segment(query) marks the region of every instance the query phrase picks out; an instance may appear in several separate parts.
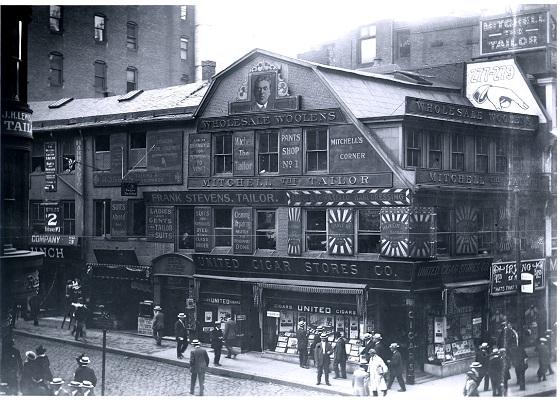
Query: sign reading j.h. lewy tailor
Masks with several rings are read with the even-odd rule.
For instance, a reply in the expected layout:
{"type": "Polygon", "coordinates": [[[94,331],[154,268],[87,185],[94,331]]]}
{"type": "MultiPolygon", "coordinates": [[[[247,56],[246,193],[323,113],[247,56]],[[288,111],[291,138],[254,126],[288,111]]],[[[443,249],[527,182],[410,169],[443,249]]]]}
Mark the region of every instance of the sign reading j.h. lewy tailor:
{"type": "Polygon", "coordinates": [[[417,116],[433,119],[469,124],[502,128],[534,131],[538,128],[539,118],[535,115],[529,115],[499,111],[493,111],[470,106],[442,102],[425,99],[409,97],[407,95],[405,110],[406,115],[417,116]]]}
{"type": "Polygon", "coordinates": [[[31,113],[25,111],[12,109],[3,107],[1,114],[2,134],[8,134],[14,136],[22,137],[32,139],[32,128],[31,113]]]}
{"type": "Polygon", "coordinates": [[[365,206],[386,206],[393,205],[402,206],[410,204],[410,189],[404,189],[333,189],[331,190],[292,190],[287,192],[288,200],[288,205],[295,206],[365,206]]]}
{"type": "MultiPolygon", "coordinates": [[[[515,261],[506,262],[492,263],[491,276],[491,295],[497,295],[508,294],[517,292],[520,286],[520,282],[518,280],[517,265],[515,261]]],[[[536,290],[545,288],[545,278],[544,259],[537,259],[533,260],[521,260],[521,273],[528,273],[533,276],[534,288],[536,290]]]]}

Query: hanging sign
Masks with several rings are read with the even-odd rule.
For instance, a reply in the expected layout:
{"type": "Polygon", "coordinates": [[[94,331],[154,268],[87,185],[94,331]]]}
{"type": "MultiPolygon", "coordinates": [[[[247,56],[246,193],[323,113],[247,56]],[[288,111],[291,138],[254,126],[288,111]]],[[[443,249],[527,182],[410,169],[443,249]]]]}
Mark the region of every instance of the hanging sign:
{"type": "Polygon", "coordinates": [[[138,188],[137,182],[124,182],[124,180],[121,184],[121,196],[125,197],[130,196],[137,196],[137,186],[138,188]]]}
{"type": "Polygon", "coordinates": [[[44,188],[46,192],[56,192],[57,190],[56,162],[56,142],[46,142],[44,146],[45,166],[45,183],[44,188]]]}
{"type": "Polygon", "coordinates": [[[45,228],[44,226],[45,233],[61,233],[61,221],[62,217],[60,208],[59,204],[49,204],[45,206],[45,228]]]}
{"type": "Polygon", "coordinates": [[[349,208],[332,208],[328,210],[328,238],[327,242],[328,253],[332,255],[353,255],[354,247],[354,217],[353,209],[349,208]]]}
{"type": "Polygon", "coordinates": [[[297,207],[292,207],[288,209],[288,255],[301,255],[302,247],[302,231],[301,212],[301,208],[297,207]]]}

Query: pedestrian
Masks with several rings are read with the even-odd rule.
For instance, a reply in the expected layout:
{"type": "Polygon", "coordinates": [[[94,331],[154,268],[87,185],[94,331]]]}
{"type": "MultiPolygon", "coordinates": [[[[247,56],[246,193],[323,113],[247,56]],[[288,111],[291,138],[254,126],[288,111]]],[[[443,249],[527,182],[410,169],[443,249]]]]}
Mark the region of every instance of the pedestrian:
{"type": "Polygon", "coordinates": [[[329,380],[330,366],[330,355],[333,354],[333,349],[331,344],[327,340],[327,334],[323,332],[320,336],[320,342],[316,346],[314,350],[314,357],[315,363],[317,370],[317,385],[321,385],[321,379],[323,372],[325,375],[325,381],[326,385],[330,386],[329,380]]]}
{"type": "Polygon", "coordinates": [[[199,383],[199,395],[202,396],[204,395],[204,388],[205,374],[209,364],[209,358],[206,350],[200,347],[200,343],[196,338],[191,343],[194,347],[190,354],[191,383],[190,388],[190,394],[194,396],[194,392],[197,378],[199,383]]]}
{"type": "Polygon", "coordinates": [[[162,339],[164,330],[164,314],[160,305],[156,305],[153,310],[154,310],[154,316],[152,322],[152,326],[153,336],[156,342],[156,345],[161,346],[162,339]]]}
{"type": "Polygon", "coordinates": [[[34,295],[29,298],[30,315],[34,322],[33,321],[34,326],[38,326],[39,325],[38,318],[40,311],[41,300],[37,292],[34,295]]]}
{"type": "Polygon", "coordinates": [[[1,363],[0,374],[0,381],[7,383],[7,387],[6,390],[8,395],[17,395],[19,391],[19,386],[18,382],[20,377],[22,376],[23,364],[20,352],[15,346],[13,338],[9,337],[4,340],[1,363]]]}
{"type": "Polygon", "coordinates": [[[221,366],[220,361],[221,354],[223,343],[223,333],[220,327],[222,321],[216,320],[214,324],[214,329],[211,333],[211,346],[214,352],[214,360],[213,364],[217,366],[221,366]]]}
{"type": "Polygon", "coordinates": [[[177,351],[176,349],[178,359],[182,359],[184,358],[183,354],[186,350],[188,346],[188,333],[185,322],[186,318],[186,314],[182,313],[178,313],[178,319],[175,323],[175,335],[177,343],[177,351]]]}
{"type": "Polygon", "coordinates": [[[382,340],[382,336],[380,333],[376,333],[373,335],[374,349],[375,349],[378,356],[382,358],[384,362],[387,362],[390,358],[388,351],[382,340]]]}
{"type": "Polygon", "coordinates": [[[340,331],[336,331],[335,334],[336,341],[334,346],[333,367],[335,374],[334,379],[347,379],[346,366],[347,355],[346,348],[346,342],[342,335],[340,331]]]}
{"type": "Polygon", "coordinates": [[[95,396],[93,383],[87,380],[83,380],[85,381],[82,381],[82,390],[83,396],[95,396]]]}
{"type": "Polygon", "coordinates": [[[546,381],[546,373],[548,369],[550,362],[550,354],[548,350],[547,338],[540,338],[539,343],[536,347],[536,352],[538,357],[539,367],[537,371],[537,376],[539,383],[541,380],[546,381]]]}
{"type": "Polygon", "coordinates": [[[76,303],[76,310],[74,314],[75,324],[74,337],[76,341],[85,336],[85,330],[87,315],[87,308],[85,304],[80,303],[76,303]]]}
{"type": "Polygon", "coordinates": [[[374,342],[371,334],[370,333],[366,333],[363,338],[363,348],[360,354],[365,357],[366,361],[369,362],[370,358],[370,353],[369,351],[374,348],[375,342],[374,342]]]}
{"type": "Polygon", "coordinates": [[[378,396],[380,391],[384,397],[387,393],[387,387],[386,383],[385,376],[388,370],[386,365],[382,358],[378,355],[375,349],[370,349],[369,374],[369,388],[372,396],[378,396]]]}
{"type": "Polygon", "coordinates": [[[70,392],[63,388],[64,380],[58,377],[54,377],[49,383],[49,387],[53,396],[70,396],[70,392]]]}
{"type": "Polygon", "coordinates": [[[479,397],[478,386],[479,383],[478,378],[476,372],[472,369],[470,369],[466,374],[466,380],[465,385],[463,391],[463,395],[466,397],[479,397]]]}
{"type": "Polygon", "coordinates": [[[23,363],[21,379],[20,383],[21,391],[23,395],[36,395],[36,383],[38,375],[35,360],[36,362],[36,354],[32,351],[27,351],[25,354],[25,360],[23,363]]]}
{"type": "Polygon", "coordinates": [[[502,348],[498,350],[502,361],[502,367],[503,375],[502,379],[503,383],[502,388],[502,395],[507,398],[508,388],[508,382],[511,378],[510,370],[511,366],[510,360],[506,353],[506,348],[502,348]]]}
{"type": "Polygon", "coordinates": [[[353,396],[369,396],[369,384],[368,386],[369,378],[369,373],[367,372],[368,368],[368,362],[363,359],[360,363],[360,368],[355,369],[353,373],[352,385],[353,389],[353,396]]]}
{"type": "Polygon", "coordinates": [[[97,383],[97,379],[94,371],[89,367],[90,361],[89,357],[88,357],[83,354],[76,358],[78,366],[74,374],[74,381],[80,382],[87,381],[91,382],[95,387],[97,383]]]}
{"type": "Polygon", "coordinates": [[[548,369],[548,373],[550,374],[554,374],[554,372],[552,369],[551,364],[552,358],[555,353],[553,350],[553,344],[552,333],[553,333],[551,329],[547,329],[545,333],[545,337],[547,340],[548,349],[550,357],[549,360],[548,369]]]}
{"type": "Polygon", "coordinates": [[[300,368],[308,368],[308,335],[307,331],[305,327],[305,321],[299,321],[298,326],[296,333],[297,343],[297,347],[299,358],[300,368]]]}
{"type": "Polygon", "coordinates": [[[525,373],[528,368],[528,356],[523,346],[517,346],[512,349],[512,358],[511,360],[515,370],[516,376],[516,383],[518,384],[521,391],[525,391],[525,373]]]}
{"type": "Polygon", "coordinates": [[[224,328],[224,344],[228,351],[226,358],[236,358],[237,354],[233,348],[234,343],[237,337],[237,328],[236,323],[232,318],[231,314],[227,314],[227,317],[224,328]]]}
{"type": "MultiPolygon", "coordinates": [[[[502,396],[503,374],[503,364],[502,359],[497,348],[494,348],[491,353],[488,362],[488,371],[492,387],[492,393],[494,397],[498,396],[502,396]]],[[[479,378],[480,383],[480,377],[479,378]]]]}
{"type": "Polygon", "coordinates": [[[70,390],[70,395],[73,396],[83,396],[82,385],[82,383],[78,381],[71,381],[68,386],[69,386],[70,390]]]}
{"type": "Polygon", "coordinates": [[[489,351],[489,347],[488,343],[484,342],[479,347],[476,353],[475,361],[480,363],[482,365],[481,370],[481,374],[480,381],[484,380],[483,392],[489,390],[489,380],[488,367],[489,351]]]}
{"type": "Polygon", "coordinates": [[[390,360],[389,367],[389,378],[388,382],[387,389],[390,390],[395,378],[396,378],[398,382],[400,387],[399,392],[405,392],[406,388],[404,380],[402,376],[403,372],[403,365],[402,358],[401,354],[399,350],[399,345],[396,343],[392,343],[389,348],[392,352],[392,356],[390,360]]]}
{"type": "Polygon", "coordinates": [[[42,378],[44,382],[50,382],[53,377],[50,367],[50,362],[48,357],[46,354],[46,349],[41,345],[36,348],[35,352],[37,357],[36,360],[36,366],[38,374],[42,378]]]}
{"type": "Polygon", "coordinates": [[[315,357],[315,349],[317,345],[317,344],[321,342],[320,336],[323,332],[323,326],[319,326],[315,329],[312,344],[310,348],[310,354],[313,360],[315,368],[317,363],[315,357]]]}
{"type": "Polygon", "coordinates": [[[513,348],[519,345],[519,337],[517,332],[513,328],[510,322],[506,320],[506,321],[502,322],[502,329],[499,334],[498,339],[497,348],[505,348],[509,356],[511,356],[510,353],[513,348]]]}

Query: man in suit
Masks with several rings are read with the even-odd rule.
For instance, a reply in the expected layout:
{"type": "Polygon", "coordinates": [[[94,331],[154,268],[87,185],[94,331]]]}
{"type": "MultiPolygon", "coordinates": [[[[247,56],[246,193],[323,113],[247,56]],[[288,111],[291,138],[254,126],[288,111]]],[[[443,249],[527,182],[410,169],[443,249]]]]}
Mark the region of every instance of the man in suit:
{"type": "Polygon", "coordinates": [[[375,343],[372,338],[372,336],[370,333],[366,333],[363,338],[363,348],[361,352],[361,355],[363,355],[368,363],[370,359],[371,355],[370,354],[370,350],[374,348],[375,343]]]}
{"type": "Polygon", "coordinates": [[[232,318],[231,314],[227,314],[227,321],[225,322],[224,333],[224,343],[228,351],[226,358],[236,358],[237,354],[233,349],[233,344],[237,337],[237,329],[235,321],[232,318]]]}
{"type": "Polygon", "coordinates": [[[195,349],[191,350],[190,359],[191,379],[190,394],[194,396],[194,391],[197,378],[198,376],[199,386],[199,395],[203,396],[204,392],[204,388],[205,374],[209,364],[209,358],[206,350],[200,347],[200,343],[196,338],[191,342],[195,349]]]}
{"type": "Polygon", "coordinates": [[[76,359],[79,365],[75,372],[74,377],[74,381],[80,382],[87,381],[91,382],[93,386],[96,386],[97,382],[96,376],[93,370],[87,365],[91,362],[89,358],[83,354],[76,359]]]}
{"type": "Polygon", "coordinates": [[[346,346],[346,342],[342,335],[338,330],[335,334],[336,342],[335,342],[333,362],[334,369],[335,375],[335,380],[340,378],[345,379],[347,378],[346,371],[346,363],[347,357],[346,346]]]}
{"type": "Polygon", "coordinates": [[[325,375],[325,381],[326,385],[330,386],[329,380],[330,364],[330,355],[333,354],[333,349],[331,345],[327,340],[327,333],[322,333],[320,337],[320,342],[316,346],[314,350],[314,357],[317,369],[317,385],[320,385],[323,371],[325,375]]]}
{"type": "Polygon", "coordinates": [[[271,86],[272,86],[270,77],[266,75],[263,75],[256,78],[253,84],[253,101],[251,105],[251,111],[263,111],[269,109],[269,98],[271,94],[271,86]]]}
{"type": "Polygon", "coordinates": [[[175,335],[177,343],[177,358],[180,359],[184,358],[183,355],[184,351],[187,349],[188,343],[188,334],[186,326],[186,315],[183,313],[178,314],[178,319],[175,324],[175,335]]]}
{"type": "Polygon", "coordinates": [[[399,345],[396,343],[392,343],[389,348],[392,352],[392,355],[389,366],[389,379],[388,383],[387,388],[390,389],[396,377],[400,387],[399,392],[403,392],[406,391],[405,383],[402,376],[403,372],[403,366],[402,357],[398,349],[399,345]]]}
{"type": "Polygon", "coordinates": [[[300,367],[303,368],[308,368],[308,336],[307,332],[305,328],[305,322],[301,320],[298,324],[298,328],[296,334],[298,345],[297,345],[299,357],[300,367]]]}
{"type": "Polygon", "coordinates": [[[162,336],[163,338],[164,324],[164,314],[161,307],[158,305],[154,307],[154,316],[152,322],[153,336],[158,346],[161,346],[162,336]]]}
{"type": "Polygon", "coordinates": [[[215,321],[214,329],[211,333],[211,346],[214,352],[214,359],[213,363],[217,366],[222,366],[219,362],[220,360],[223,343],[223,333],[220,327],[221,322],[218,320],[215,321]]]}

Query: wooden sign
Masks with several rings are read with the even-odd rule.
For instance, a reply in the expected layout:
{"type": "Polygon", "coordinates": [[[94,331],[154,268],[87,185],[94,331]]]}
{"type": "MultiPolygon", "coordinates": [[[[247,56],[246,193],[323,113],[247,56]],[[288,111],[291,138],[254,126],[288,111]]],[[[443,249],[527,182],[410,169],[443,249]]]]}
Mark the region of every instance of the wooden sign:
{"type": "MultiPolygon", "coordinates": [[[[518,278],[517,266],[515,261],[510,261],[508,262],[492,263],[491,272],[491,284],[490,293],[493,295],[498,295],[516,293],[521,284],[518,278]]],[[[537,259],[533,260],[521,260],[521,273],[529,273],[533,275],[534,288],[535,290],[542,289],[545,287],[544,259],[537,259]]]]}
{"type": "Polygon", "coordinates": [[[468,206],[462,206],[457,208],[455,215],[456,229],[456,254],[478,254],[478,233],[477,235],[478,228],[477,224],[478,218],[478,211],[472,207],[468,206]]]}
{"type": "Polygon", "coordinates": [[[111,201],[111,237],[123,237],[127,236],[127,201],[111,201]]]}
{"type": "Polygon", "coordinates": [[[349,208],[330,208],[328,211],[328,237],[327,244],[328,253],[332,255],[353,255],[354,251],[354,216],[353,209],[349,208]]]}
{"type": "Polygon", "coordinates": [[[395,205],[402,206],[410,204],[410,189],[333,189],[329,190],[292,190],[287,192],[288,200],[288,205],[309,207],[310,206],[347,206],[360,207],[383,206],[395,205]]]}
{"type": "Polygon", "coordinates": [[[302,138],[303,136],[301,128],[294,128],[292,129],[281,129],[279,133],[279,175],[302,175],[302,138]]]}
{"type": "Polygon", "coordinates": [[[239,207],[237,208],[233,208],[233,252],[236,254],[252,254],[253,252],[252,238],[253,228],[253,212],[251,207],[239,207]]]}
{"type": "Polygon", "coordinates": [[[236,176],[253,176],[255,168],[255,154],[254,131],[242,131],[233,133],[233,174],[236,176]]]}
{"type": "Polygon", "coordinates": [[[194,212],[194,224],[195,246],[195,251],[204,252],[209,252],[213,249],[212,230],[213,226],[212,221],[212,207],[195,207],[194,212]]]}
{"type": "Polygon", "coordinates": [[[44,208],[45,212],[45,220],[44,233],[61,233],[62,225],[62,217],[60,205],[57,203],[52,204],[46,204],[44,208]]]}
{"type": "Polygon", "coordinates": [[[137,182],[124,182],[124,180],[121,184],[121,196],[124,197],[128,197],[126,196],[132,197],[137,196],[137,182]]]}
{"type": "Polygon", "coordinates": [[[189,137],[189,176],[198,177],[207,177],[211,175],[211,138],[210,134],[190,134],[189,137]]]}
{"type": "Polygon", "coordinates": [[[435,256],[436,248],[436,233],[434,209],[430,207],[383,207],[381,210],[381,254],[387,257],[420,258],[426,259],[435,256]]]}
{"type": "Polygon", "coordinates": [[[175,208],[172,206],[146,206],[147,212],[146,237],[148,241],[173,243],[175,239],[176,225],[175,208]]]}
{"type": "Polygon", "coordinates": [[[44,190],[47,192],[56,192],[57,190],[56,162],[57,155],[56,152],[56,142],[47,142],[44,144],[45,166],[45,181],[44,190]]]}
{"type": "Polygon", "coordinates": [[[147,169],[151,171],[182,171],[182,164],[183,160],[182,156],[183,136],[181,131],[159,131],[155,132],[148,132],[147,137],[147,147],[148,151],[147,156],[147,169]]]}
{"type": "Polygon", "coordinates": [[[288,209],[288,255],[301,255],[302,247],[302,230],[301,211],[301,207],[292,207],[288,209]]]}

